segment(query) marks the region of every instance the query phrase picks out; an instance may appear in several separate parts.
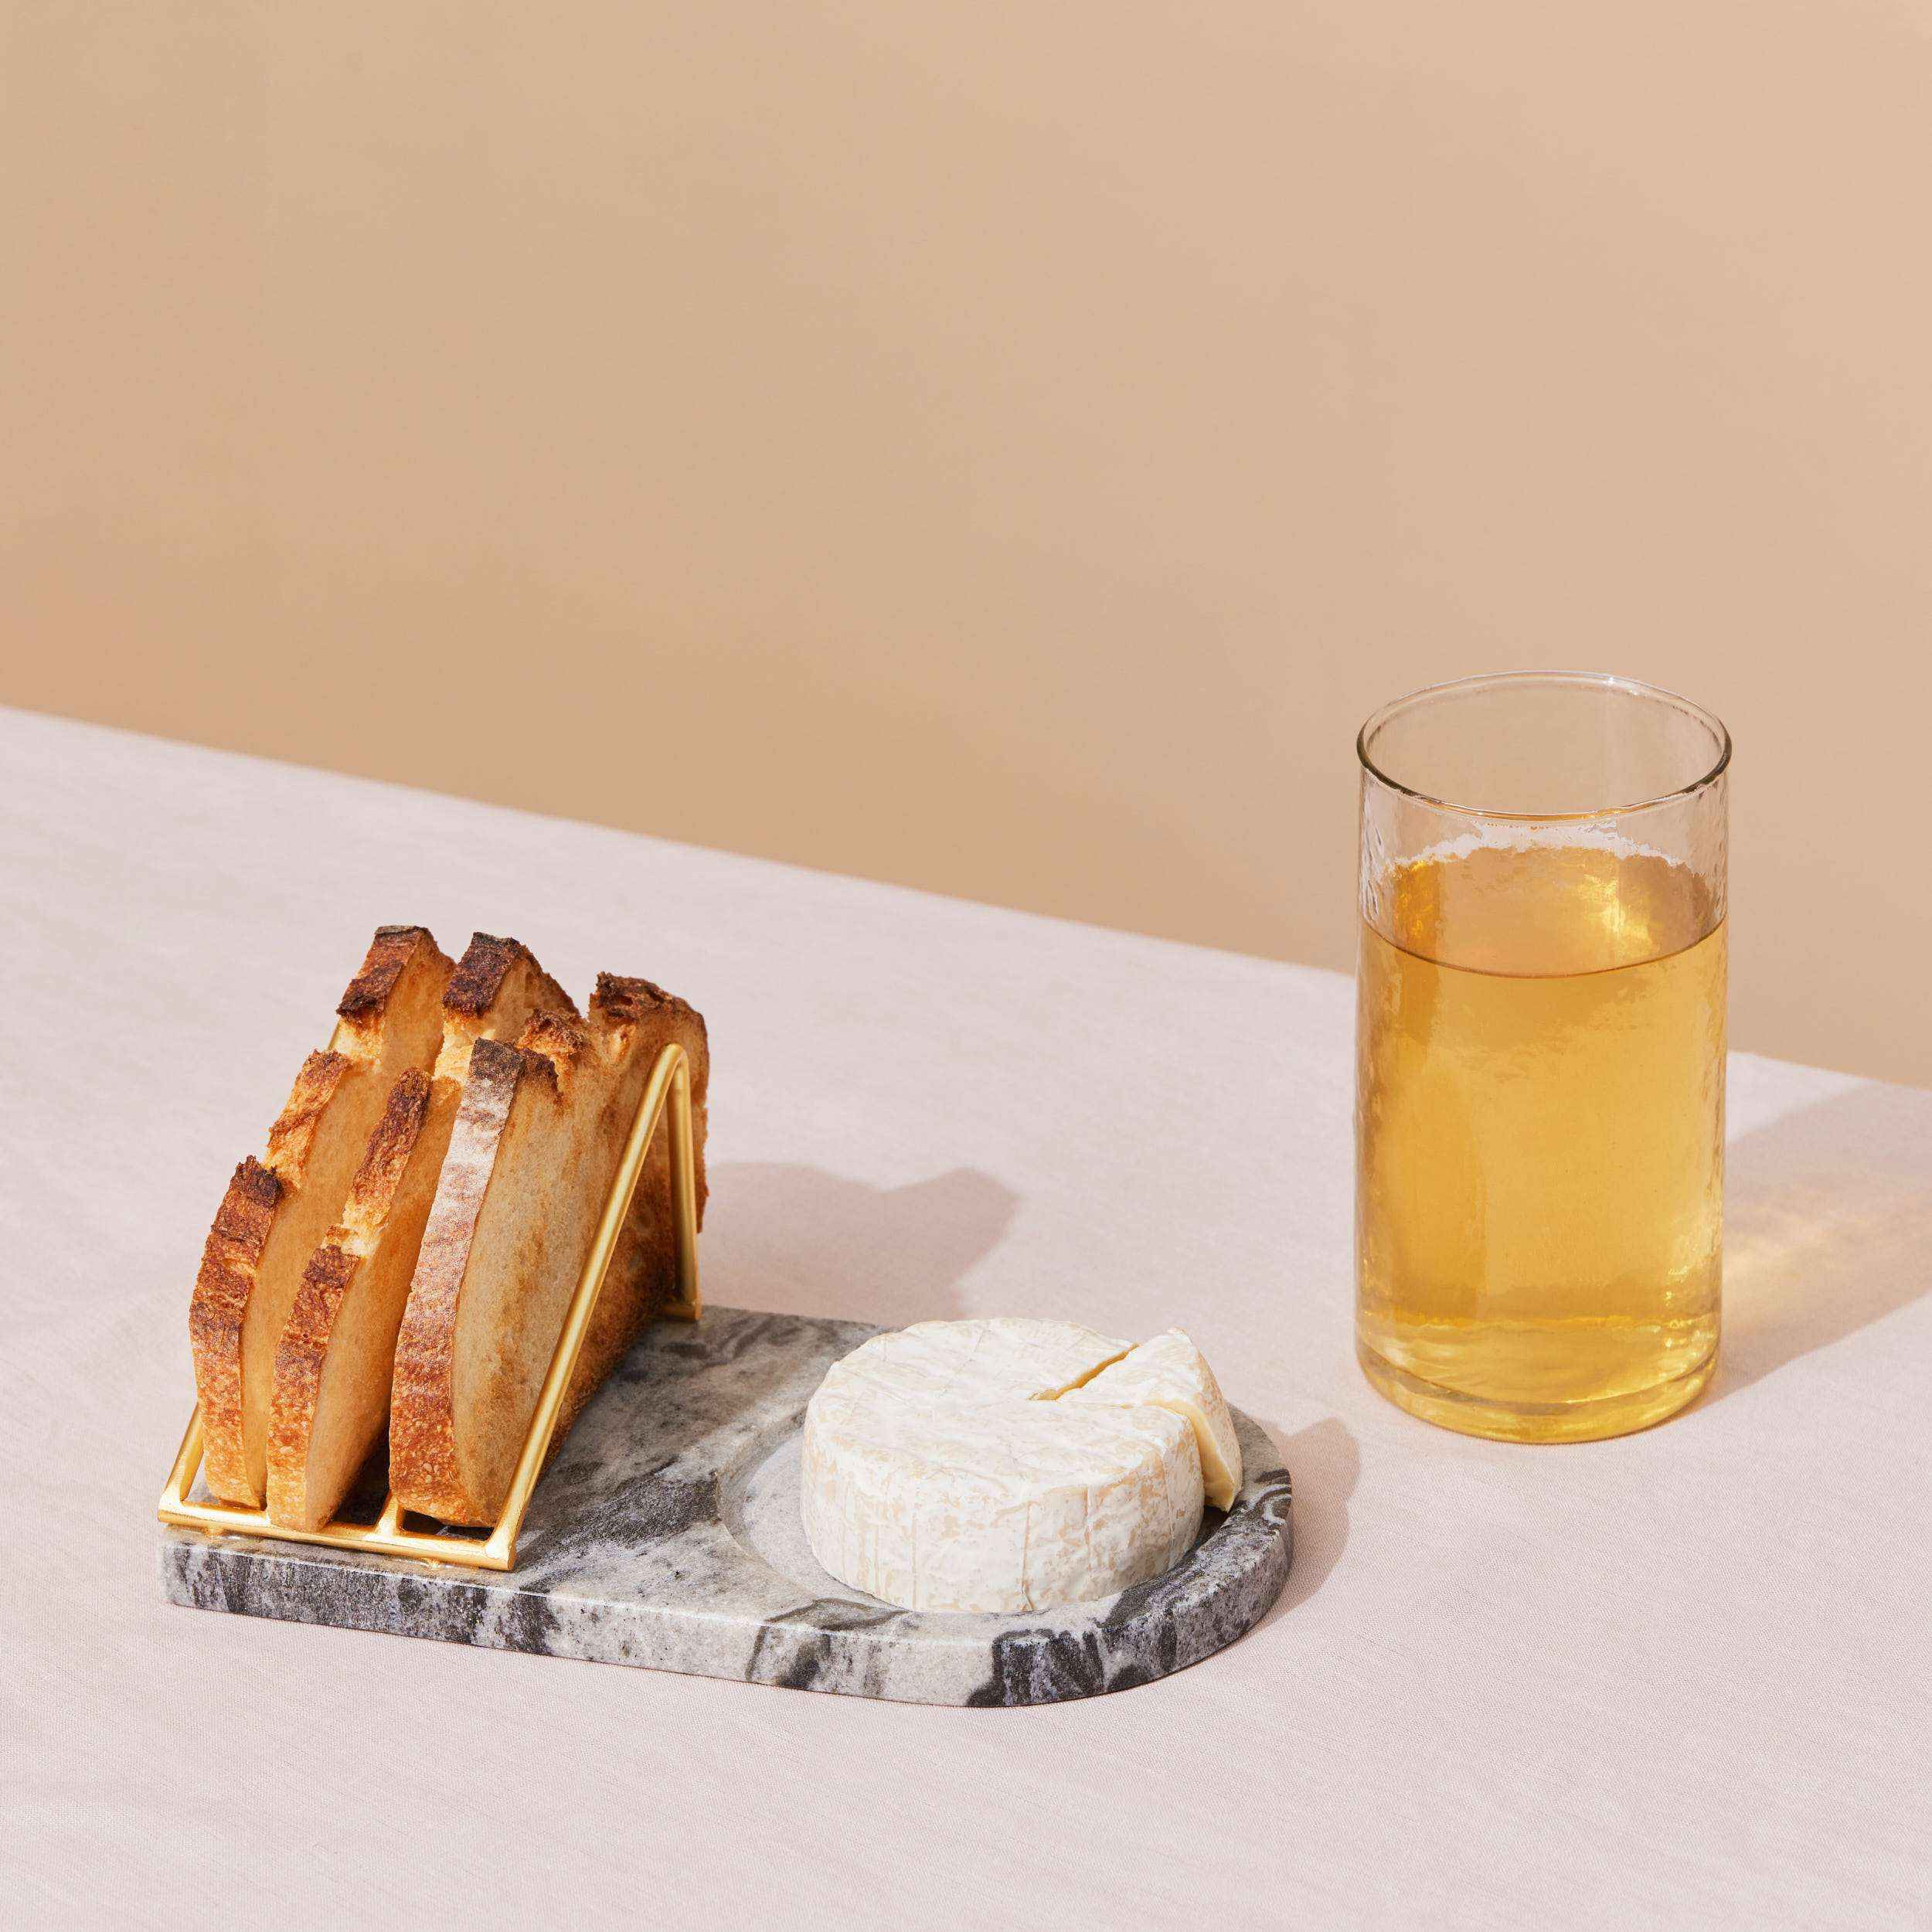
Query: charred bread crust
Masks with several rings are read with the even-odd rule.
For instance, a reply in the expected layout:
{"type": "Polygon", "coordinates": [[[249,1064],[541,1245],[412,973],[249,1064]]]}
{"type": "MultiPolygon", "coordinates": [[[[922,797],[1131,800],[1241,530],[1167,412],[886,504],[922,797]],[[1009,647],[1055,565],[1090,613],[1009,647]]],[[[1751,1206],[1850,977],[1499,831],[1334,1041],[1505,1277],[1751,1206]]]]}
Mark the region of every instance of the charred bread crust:
{"type": "MultiPolygon", "coordinates": [[[[617,1092],[634,1097],[661,1046],[675,1040],[691,1058],[701,1213],[708,1047],[702,1015],[652,981],[600,975],[585,1021],[556,1011],[532,1013],[515,1046],[478,1041],[413,1281],[395,1359],[390,1417],[390,1478],[405,1508],[453,1523],[492,1523],[502,1499],[472,1486],[493,1481],[464,1460],[477,1454],[474,1417],[459,1417],[456,1369],[463,1319],[462,1286],[475,1250],[485,1200],[495,1175],[515,1106],[532,1107],[539,1094],[559,1111],[574,1106],[580,1077],[619,1082],[608,1099],[600,1099],[599,1156],[629,1129],[613,1116],[617,1092]]],[[[675,1295],[675,1260],[669,1238],[668,1149],[665,1138],[654,1148],[605,1292],[594,1308],[553,1444],[556,1447],[641,1328],[675,1295]]],[[[550,1131],[540,1114],[528,1127],[539,1135],[550,1131]]]]}
{"type": "Polygon", "coordinates": [[[251,1499],[243,1448],[241,1373],[243,1329],[247,1301],[284,1189],[270,1168],[250,1155],[236,1168],[207,1236],[191,1301],[189,1319],[191,1349],[202,1418],[206,1481],[213,1493],[230,1501],[251,1499]]]}
{"type": "Polygon", "coordinates": [[[646,980],[600,974],[590,1005],[591,1024],[610,1032],[652,1022],[679,1037],[692,1060],[694,1098],[701,1097],[709,1082],[708,1033],[703,1016],[686,1001],[646,980]]]}
{"type": "Polygon", "coordinates": [[[454,1367],[457,1306],[478,1222],[502,1139],[518,1093],[526,1078],[549,1071],[548,1061],[502,1042],[478,1040],[419,1255],[396,1345],[393,1378],[389,1448],[392,1487],[407,1509],[447,1521],[461,1520],[468,1501],[459,1472],[455,1440],[454,1367]]]}
{"type": "Polygon", "coordinates": [[[695,1199],[697,1226],[702,1229],[708,1197],[708,1179],[705,1148],[708,1134],[709,1032],[702,1014],[680,999],[675,1002],[679,1012],[683,1044],[691,1063],[690,1084],[694,1125],[695,1199]]]}
{"type": "MultiPolygon", "coordinates": [[[[339,1224],[321,1239],[283,1328],[288,1346],[277,1350],[267,1463],[270,1515],[295,1527],[313,1527],[336,1505],[346,1463],[366,1427],[387,1432],[393,1396],[396,1342],[477,1041],[513,1039],[535,1011],[557,1010],[576,1024],[575,1004],[519,940],[479,932],[453,969],[437,954],[444,976],[440,989],[441,1036],[433,1073],[406,1072],[390,1090],[339,1215],[339,1224]],[[369,1321],[388,1321],[389,1344],[379,1363],[369,1352],[369,1321]],[[332,1365],[342,1349],[351,1351],[341,1375],[332,1365]],[[407,1195],[407,1223],[393,1224],[407,1195]]],[[[532,1106],[539,1090],[557,1090],[555,1069],[540,1060],[519,1073],[519,1105],[532,1106]]]]}
{"type": "Polygon", "coordinates": [[[700,1227],[709,1194],[703,1152],[709,1073],[708,1032],[703,1015],[682,998],[647,980],[600,973],[590,1005],[591,1022],[613,1032],[653,1022],[684,1047],[690,1063],[691,1094],[697,1132],[696,1156],[696,1202],[700,1227]]]}
{"type": "Polygon", "coordinates": [[[284,1412],[291,1406],[283,1398],[287,1378],[300,1369],[312,1384],[318,1381],[330,1329],[355,1272],[358,1258],[341,1242],[332,1239],[318,1247],[311,1259],[277,1349],[275,1430],[278,1440],[284,1434],[284,1412]]]}
{"type": "Polygon", "coordinates": [[[517,1042],[517,1049],[534,1062],[547,1079],[553,1097],[560,1097],[566,1092],[575,1071],[597,1049],[591,1034],[574,1014],[541,1011],[532,1013],[517,1042]]]}
{"type": "Polygon", "coordinates": [[[267,1165],[279,1177],[298,1185],[322,1114],[339,1088],[352,1064],[349,1056],[329,1050],[320,1049],[310,1053],[304,1062],[285,1105],[270,1131],[267,1153],[267,1165]]]}
{"type": "Polygon", "coordinates": [[[320,1117],[352,1064],[345,1056],[320,1050],[308,1055],[270,1135],[265,1162],[248,1158],[236,1168],[210,1230],[191,1299],[189,1331],[203,1424],[206,1479],[212,1492],[225,1500],[253,1504],[262,1500],[250,1478],[244,1445],[243,1344],[248,1305],[284,1191],[301,1183],[320,1117]]]}
{"type": "MultiPolygon", "coordinates": [[[[579,1416],[647,1325],[677,1298],[668,1134],[661,1131],[648,1160],[603,1293],[593,1310],[582,1348],[564,1398],[553,1442],[560,1444],[579,1416]]],[[[646,1032],[638,1049],[654,1059],[672,1041],[683,1047],[689,1063],[694,1145],[695,1204],[701,1226],[708,1196],[706,1155],[709,1064],[708,1038],[702,1016],[685,1001],[647,980],[601,975],[590,1002],[593,1022],[614,1037],[646,1032]]]]}
{"type": "Polygon", "coordinates": [[[486,1032],[502,1039],[505,1029],[521,1026],[534,1010],[554,1010],[576,1017],[574,1002],[519,941],[480,933],[473,936],[444,992],[443,1038],[434,1066],[436,1079],[459,1083],[467,1077],[470,1051],[475,1040],[486,1032]]]}
{"type": "Polygon", "coordinates": [[[418,948],[426,945],[434,951],[436,942],[427,928],[416,925],[385,925],[377,928],[360,968],[351,981],[336,1009],[338,1018],[359,1029],[381,1015],[400,978],[418,948]]]}
{"type": "Polygon", "coordinates": [[[244,1349],[250,1305],[280,1215],[288,1209],[288,1194],[303,1187],[324,1118],[352,1070],[369,1063],[381,1049],[385,1019],[403,976],[416,962],[446,974],[449,967],[426,928],[411,925],[379,927],[338,1008],[349,1052],[318,1051],[308,1055],[270,1133],[264,1159],[245,1161],[236,1170],[208,1238],[190,1304],[189,1331],[202,1417],[207,1482],[225,1500],[259,1505],[263,1497],[249,1475],[246,1416],[255,1409],[243,1383],[244,1349]]]}
{"type": "Polygon", "coordinates": [[[267,1470],[267,1504],[274,1521],[303,1526],[308,1430],[317,1406],[329,1335],[356,1272],[358,1257],[332,1240],[318,1247],[307,1266],[277,1350],[267,1470]]]}
{"type": "Polygon", "coordinates": [[[396,1196],[428,1117],[431,1088],[430,1076],[418,1069],[400,1074],[390,1089],[383,1116],[372,1132],[338,1225],[325,1237],[308,1262],[276,1352],[268,1466],[270,1514],[293,1519],[306,1514],[301,1495],[310,1429],[316,1413],[328,1345],[336,1319],[362,1258],[356,1243],[380,1226],[396,1196]]]}
{"type": "Polygon", "coordinates": [[[686,1002],[648,980],[599,973],[589,1007],[592,1019],[610,1029],[636,1025],[667,1009],[686,1013],[694,1012],[686,1002]]]}
{"type": "Polygon", "coordinates": [[[408,1070],[396,1078],[387,1097],[383,1115],[371,1133],[342,1216],[345,1232],[364,1234],[379,1226],[394,1199],[427,1117],[432,1088],[430,1075],[420,1069],[408,1070]]]}
{"type": "Polygon", "coordinates": [[[479,1018],[485,1015],[500,995],[505,981],[517,965],[524,964],[540,982],[538,1004],[543,1007],[575,1013],[575,1005],[563,988],[544,971],[529,948],[515,937],[501,937],[478,931],[472,937],[456,969],[444,999],[446,1012],[479,1018]]]}

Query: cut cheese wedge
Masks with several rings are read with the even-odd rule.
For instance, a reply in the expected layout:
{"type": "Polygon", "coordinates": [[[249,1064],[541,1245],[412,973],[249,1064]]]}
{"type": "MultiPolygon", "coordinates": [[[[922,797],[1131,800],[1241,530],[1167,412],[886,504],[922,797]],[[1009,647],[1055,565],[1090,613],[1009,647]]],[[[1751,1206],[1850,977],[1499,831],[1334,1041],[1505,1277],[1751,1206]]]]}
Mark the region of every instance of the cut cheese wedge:
{"type": "Polygon", "coordinates": [[[1176,1327],[1135,1348],[1070,1393],[1070,1401],[1134,1406],[1150,1403],[1171,1410],[1190,1425],[1199,1452],[1206,1501],[1223,1512],[1230,1508],[1243,1482],[1242,1454],[1230,1411],[1210,1366],[1185,1332],[1176,1327]]]}
{"type": "Polygon", "coordinates": [[[807,1539],[831,1575],[884,1601],[917,1610],[1012,1612],[1104,1597],[1171,1570],[1193,1543],[1204,1503],[1202,1456],[1192,1421],[1162,1400],[1075,1400],[1131,1353],[1124,1344],[1067,1323],[995,1319],[927,1324],[875,1338],[833,1366],[807,1409],[802,1447],[801,1511],[807,1539]]]}

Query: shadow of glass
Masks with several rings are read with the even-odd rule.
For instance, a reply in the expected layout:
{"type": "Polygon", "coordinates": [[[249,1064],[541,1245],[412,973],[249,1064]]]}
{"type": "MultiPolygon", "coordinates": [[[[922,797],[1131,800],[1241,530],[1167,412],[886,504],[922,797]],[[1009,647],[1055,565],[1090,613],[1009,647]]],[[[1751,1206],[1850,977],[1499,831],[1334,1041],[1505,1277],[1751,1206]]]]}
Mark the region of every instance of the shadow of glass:
{"type": "Polygon", "coordinates": [[[1917,1299],[1932,1285],[1932,1102],[1915,1090],[1875,1085],[1837,1094],[1742,1136],[1727,1149],[1723,1332],[1719,1369],[1704,1402],[1721,1400],[1804,1354],[1826,1347],[1917,1299]]]}
{"type": "Polygon", "coordinates": [[[1349,1534],[1349,1505],[1360,1473],[1360,1454],[1355,1437],[1339,1417],[1330,1417],[1285,1437],[1273,1425],[1255,1419],[1274,1446],[1291,1477],[1293,1487],[1293,1552],[1291,1565],[1281,1596],[1256,1628],[1260,1629],[1311,1596],[1330,1574],[1342,1556],[1349,1534]]]}
{"type": "Polygon", "coordinates": [[[1001,1182],[978,1170],[963,1168],[896,1189],[883,1189],[802,1164],[734,1163],[713,1168],[702,1249],[705,1298],[719,1304],[787,1313],[867,1320],[893,1327],[961,1313],[960,1284],[971,1269],[998,1247],[1011,1226],[1020,1198],[1001,1182]]]}

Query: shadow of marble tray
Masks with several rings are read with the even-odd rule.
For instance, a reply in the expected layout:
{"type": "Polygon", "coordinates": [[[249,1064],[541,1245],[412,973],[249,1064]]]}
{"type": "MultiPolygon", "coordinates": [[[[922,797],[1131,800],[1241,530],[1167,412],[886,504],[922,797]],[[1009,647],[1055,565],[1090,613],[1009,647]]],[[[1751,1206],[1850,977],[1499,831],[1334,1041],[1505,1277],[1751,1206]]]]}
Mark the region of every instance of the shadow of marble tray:
{"type": "Polygon", "coordinates": [[[655,1325],[581,1418],[533,1494],[512,1573],[496,1575],[410,1560],[185,1529],[165,1529],[159,1561],[165,1596],[185,1606],[822,1691],[947,1706],[1016,1706],[1079,1699],[1152,1681],[1211,1655],[1255,1624],[1280,1594],[1291,1556],[1290,1477],[1264,1431],[1236,1412],[1248,1479],[1230,1513],[1209,1511],[1195,1549],[1167,1575],[1104,1600],[1024,1615],[910,1612],[891,1607],[838,1583],[818,1566],[805,1544],[797,1503],[798,1437],[804,1407],[828,1365],[878,1331],[869,1324],[709,1308],[699,1325],[655,1325]]]}

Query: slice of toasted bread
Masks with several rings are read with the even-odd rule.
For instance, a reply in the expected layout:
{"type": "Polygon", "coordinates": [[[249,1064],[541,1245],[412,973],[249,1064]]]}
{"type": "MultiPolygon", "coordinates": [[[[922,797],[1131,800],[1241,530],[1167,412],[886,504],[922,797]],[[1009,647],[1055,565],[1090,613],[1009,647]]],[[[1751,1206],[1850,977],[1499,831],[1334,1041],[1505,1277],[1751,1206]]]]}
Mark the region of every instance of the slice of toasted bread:
{"type": "MultiPolygon", "coordinates": [[[[663,1047],[675,1041],[690,1056],[699,1210],[702,1214],[708,1052],[703,1019],[686,1004],[647,981],[600,975],[586,1022],[552,1013],[536,1015],[515,1047],[486,1041],[477,1044],[420,1251],[396,1352],[389,1440],[391,1487],[406,1507],[454,1524],[490,1525],[497,1521],[639,1098],[663,1047]]],[[[672,1290],[675,1277],[667,1133],[661,1128],[571,1383],[556,1442],[672,1290]]]]}
{"type": "Polygon", "coordinates": [[[431,1066],[441,1040],[441,1001],[452,968],[424,928],[398,925],[379,928],[340,1004],[335,1045],[309,1056],[270,1134],[264,1160],[245,1159],[235,1172],[208,1237],[191,1301],[189,1331],[203,1426],[205,1481],[217,1498],[257,1506],[264,1500],[267,1447],[276,1349],[304,1269],[321,1236],[339,1216],[353,1176],[398,1075],[431,1066]]]}
{"type": "Polygon", "coordinates": [[[434,1077],[413,1069],[397,1078],[367,1145],[338,1225],[329,1230],[310,1259],[279,1342],[267,1456],[267,1497],[270,1519],[285,1527],[312,1529],[328,1522],[340,1505],[387,1420],[396,1336],[475,1041],[515,1039],[537,1009],[575,1013],[574,1004],[518,940],[475,934],[444,993],[442,1040],[434,1077]]]}

